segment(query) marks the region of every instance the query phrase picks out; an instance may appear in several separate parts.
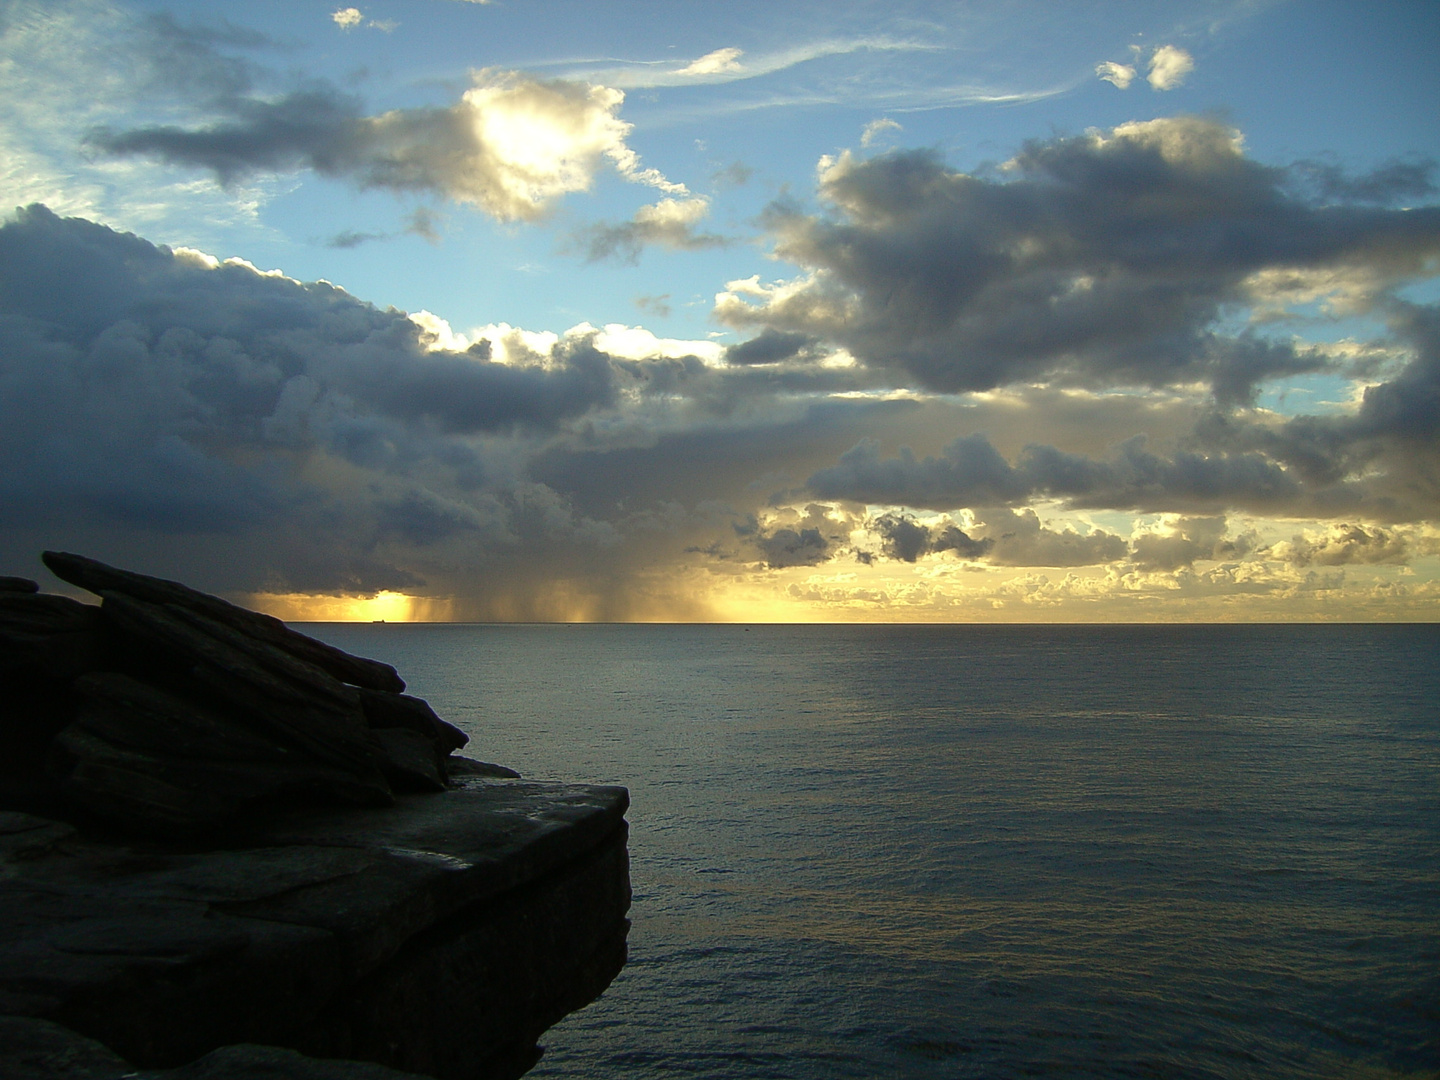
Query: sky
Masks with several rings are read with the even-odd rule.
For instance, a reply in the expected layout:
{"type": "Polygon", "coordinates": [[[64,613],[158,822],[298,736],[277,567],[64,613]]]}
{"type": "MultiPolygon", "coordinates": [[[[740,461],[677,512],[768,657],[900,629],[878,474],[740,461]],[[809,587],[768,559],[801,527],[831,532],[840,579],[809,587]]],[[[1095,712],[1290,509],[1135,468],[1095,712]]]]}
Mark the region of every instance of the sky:
{"type": "Polygon", "coordinates": [[[1440,603],[1440,5],[1256,0],[714,3],[551,0],[245,0],[0,0],[0,573],[48,579],[36,556],[52,547],[175,578],[291,619],[985,622],[1436,620],[1440,603]]]}

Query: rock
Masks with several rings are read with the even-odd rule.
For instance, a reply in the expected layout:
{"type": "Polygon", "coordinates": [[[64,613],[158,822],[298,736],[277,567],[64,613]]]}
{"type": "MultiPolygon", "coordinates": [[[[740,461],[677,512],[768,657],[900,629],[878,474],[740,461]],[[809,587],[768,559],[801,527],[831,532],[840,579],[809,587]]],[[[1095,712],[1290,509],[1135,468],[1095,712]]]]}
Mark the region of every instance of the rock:
{"type": "Polygon", "coordinates": [[[520,774],[514,770],[504,766],[459,756],[452,756],[446,762],[448,775],[452,778],[471,776],[476,777],[505,778],[520,779],[520,774]]]}
{"type": "MultiPolygon", "coordinates": [[[[623,964],[629,896],[623,789],[472,780],[441,796],[402,796],[392,810],[332,810],[271,822],[215,851],[101,843],[73,835],[0,865],[0,1011],[51,1021],[100,1042],[140,1068],[175,1068],[221,1046],[245,1042],[288,1047],[316,1057],[354,1058],[453,1080],[515,1077],[535,1058],[535,1040],[545,1027],[598,994],[623,964]]],[[[5,827],[38,833],[47,826],[15,815],[5,827]]]]}
{"type": "Polygon", "coordinates": [[[63,596],[0,590],[0,673],[17,671],[57,679],[72,678],[97,664],[102,656],[99,609],[63,596]]]}
{"type": "Polygon", "coordinates": [[[39,589],[38,583],[30,579],[20,577],[0,575],[0,593],[36,593],[39,589]]]}
{"type": "Polygon", "coordinates": [[[425,700],[406,695],[385,693],[361,689],[360,699],[366,720],[371,728],[379,729],[397,727],[407,728],[418,732],[437,744],[442,756],[465,746],[469,741],[469,735],[438,717],[425,700]]]}
{"type": "Polygon", "coordinates": [[[90,672],[72,684],[83,701],[76,723],[79,728],[120,746],[187,759],[222,759],[240,762],[295,762],[298,753],[254,730],[234,722],[202,704],[117,672],[90,672]]]}
{"type": "Polygon", "coordinates": [[[390,1080],[399,1068],[447,1080],[514,1080],[537,1060],[540,1032],[600,993],[623,965],[630,903],[624,789],[524,783],[512,769],[451,755],[468,741],[380,663],[347,656],[270,620],[172,582],[129,573],[78,556],[47,553],[52,570],[101,596],[99,608],[17,584],[0,591],[0,1076],[195,1080],[217,1077],[390,1080]]]}
{"type": "Polygon", "coordinates": [[[324,1060],[308,1057],[288,1049],[250,1044],[241,1044],[216,1050],[181,1068],[136,1075],[135,1080],[421,1080],[416,1074],[400,1072],[380,1065],[348,1061],[324,1060]]]}
{"type": "Polygon", "coordinates": [[[350,703],[341,698],[322,700],[322,696],[254,660],[250,654],[215,636],[168,608],[132,599],[117,593],[107,593],[101,613],[123,633],[179,657],[232,716],[288,744],[302,748],[318,760],[348,772],[371,790],[374,803],[382,804],[390,798],[388,785],[379,771],[385,755],[365,722],[357,697],[350,703]]]}
{"type": "Polygon", "coordinates": [[[21,812],[0,811],[0,865],[13,861],[21,861],[50,853],[58,843],[75,835],[76,829],[68,824],[21,812]]]}
{"type": "Polygon", "coordinates": [[[8,1080],[420,1080],[415,1073],[403,1073],[375,1064],[310,1058],[284,1048],[246,1044],[223,1047],[175,1070],[141,1071],[102,1044],[49,1021],[26,1017],[0,1016],[0,1076],[8,1080]]]}
{"type": "Polygon", "coordinates": [[[115,1080],[136,1074],[134,1067],[99,1042],[79,1035],[55,1023],[31,1017],[0,1016],[0,1075],[9,1080],[115,1080]]]}
{"type": "Polygon", "coordinates": [[[372,785],[357,780],[351,773],[295,755],[279,760],[183,758],[134,746],[144,741],[145,722],[102,706],[82,711],[79,719],[56,737],[50,767],[60,779],[62,796],[71,804],[89,812],[89,823],[112,832],[117,828],[159,837],[188,838],[227,827],[249,811],[330,801],[358,805],[389,805],[390,795],[380,804],[372,785]]]}
{"type": "Polygon", "coordinates": [[[41,556],[47,567],[60,579],[95,593],[110,591],[155,604],[173,604],[201,614],[259,640],[275,645],[325,670],[343,683],[399,693],[405,689],[405,684],[393,667],[373,660],[356,657],[292,630],[278,619],[245,609],[175,582],[123,570],[71,553],[47,551],[41,556]]]}
{"type": "Polygon", "coordinates": [[[384,728],[373,732],[385,751],[388,763],[384,774],[396,791],[440,792],[446,790],[446,778],[437,759],[434,744],[423,735],[407,728],[384,728]]]}

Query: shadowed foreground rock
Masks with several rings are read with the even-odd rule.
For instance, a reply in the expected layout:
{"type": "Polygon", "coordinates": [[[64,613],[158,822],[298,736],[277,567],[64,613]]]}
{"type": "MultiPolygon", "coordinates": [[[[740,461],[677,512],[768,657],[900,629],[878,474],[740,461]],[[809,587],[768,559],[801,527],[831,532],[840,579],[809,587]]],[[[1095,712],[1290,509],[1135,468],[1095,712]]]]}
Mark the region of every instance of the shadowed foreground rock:
{"type": "Polygon", "coordinates": [[[535,1063],[540,1033],[602,992],[624,964],[629,892],[624,788],[530,783],[501,767],[453,756],[467,738],[404,689],[393,668],[347,655],[216,598],[74,556],[46,554],[52,570],[104,598],[98,608],[38,592],[26,579],[0,578],[0,844],[0,1073],[7,1077],[153,1077],[381,1078],[407,1072],[458,1080],[516,1077],[535,1063]]]}

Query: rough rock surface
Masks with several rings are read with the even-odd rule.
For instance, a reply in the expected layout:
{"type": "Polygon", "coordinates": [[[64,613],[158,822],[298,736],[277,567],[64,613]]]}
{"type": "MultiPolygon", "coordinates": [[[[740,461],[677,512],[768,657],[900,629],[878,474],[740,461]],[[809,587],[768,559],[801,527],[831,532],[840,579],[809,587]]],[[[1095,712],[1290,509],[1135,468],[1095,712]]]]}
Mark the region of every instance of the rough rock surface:
{"type": "Polygon", "coordinates": [[[417,1074],[401,1072],[378,1065],[350,1061],[316,1060],[287,1049],[247,1044],[220,1048],[177,1070],[140,1071],[101,1044],[48,1021],[0,1016],[0,1075],[7,1080],[418,1080],[417,1074]]]}
{"type": "Polygon", "coordinates": [[[100,607],[38,592],[27,579],[0,578],[0,901],[0,1075],[22,1077],[288,1078],[395,1077],[394,1068],[452,1080],[498,1080],[518,1076],[538,1058],[537,1038],[553,1022],[599,995],[624,963],[629,892],[624,788],[529,783],[507,768],[452,755],[468,738],[404,690],[393,669],[316,643],[274,621],[181,586],[73,556],[46,553],[55,573],[102,596],[100,607]]]}
{"type": "Polygon", "coordinates": [[[101,597],[99,607],[40,592],[28,578],[0,578],[0,694],[11,716],[0,725],[0,807],[46,813],[84,814],[122,832],[179,840],[217,834],[256,813],[301,802],[386,807],[397,793],[445,790],[450,755],[468,742],[465,734],[439,718],[423,700],[402,693],[405,684],[391,666],[348,654],[292,630],[279,621],[167,580],[123,570],[78,555],[47,551],[42,558],[56,575],[101,597]]]}

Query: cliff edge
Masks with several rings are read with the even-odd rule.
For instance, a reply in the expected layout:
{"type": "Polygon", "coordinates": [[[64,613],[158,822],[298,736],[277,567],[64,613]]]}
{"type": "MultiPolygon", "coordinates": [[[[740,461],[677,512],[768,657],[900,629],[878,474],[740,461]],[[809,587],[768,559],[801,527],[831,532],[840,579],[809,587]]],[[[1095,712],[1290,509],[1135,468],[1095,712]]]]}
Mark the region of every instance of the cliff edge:
{"type": "Polygon", "coordinates": [[[25,579],[0,578],[0,917],[0,1065],[8,1076],[107,1080],[124,1075],[163,1076],[378,1077],[390,1069],[454,1080],[509,1080],[534,1064],[542,1031],[600,994],[624,964],[629,894],[624,788],[532,783],[509,770],[455,755],[468,739],[411,696],[393,668],[335,650],[265,617],[179,585],[69,555],[46,553],[52,571],[103,598],[98,607],[43,593],[25,579]]]}

